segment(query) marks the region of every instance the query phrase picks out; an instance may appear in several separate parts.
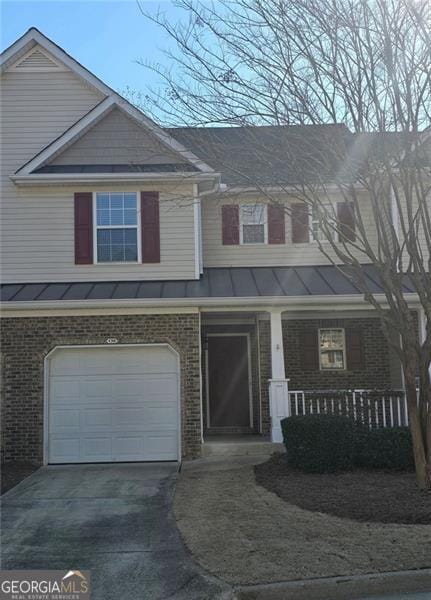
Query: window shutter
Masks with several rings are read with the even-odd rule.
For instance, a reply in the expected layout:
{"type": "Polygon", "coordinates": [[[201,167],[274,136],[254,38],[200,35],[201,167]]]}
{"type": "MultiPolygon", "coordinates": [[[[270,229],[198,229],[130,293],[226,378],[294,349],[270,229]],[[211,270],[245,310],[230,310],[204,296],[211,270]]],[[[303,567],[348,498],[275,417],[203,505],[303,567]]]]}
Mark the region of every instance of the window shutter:
{"type": "Polygon", "coordinates": [[[363,335],[362,330],[358,329],[345,329],[346,343],[346,354],[347,370],[364,370],[365,366],[363,335]]]}
{"type": "Polygon", "coordinates": [[[239,245],[239,205],[222,205],[222,241],[223,245],[239,245]]]}
{"type": "Polygon", "coordinates": [[[268,240],[269,244],[285,244],[285,221],[284,206],[277,204],[269,204],[267,209],[268,213],[268,240]]]}
{"type": "Polygon", "coordinates": [[[305,371],[318,370],[319,366],[318,345],[318,340],[317,329],[312,330],[303,331],[300,341],[300,360],[301,370],[305,371]]]}
{"type": "Polygon", "coordinates": [[[338,229],[340,234],[340,238],[342,241],[344,237],[346,240],[355,241],[356,239],[355,229],[354,206],[353,202],[338,202],[337,205],[337,209],[338,229]]]}
{"type": "Polygon", "coordinates": [[[160,263],[160,235],[159,212],[159,192],[141,192],[141,215],[142,263],[160,263]]]}
{"type": "Polygon", "coordinates": [[[93,264],[93,213],[92,192],[87,193],[74,193],[74,216],[75,238],[75,264],[93,264]]]}
{"type": "Polygon", "coordinates": [[[309,242],[309,215],[308,206],[304,203],[291,204],[292,235],[292,243],[305,243],[309,242]]]}

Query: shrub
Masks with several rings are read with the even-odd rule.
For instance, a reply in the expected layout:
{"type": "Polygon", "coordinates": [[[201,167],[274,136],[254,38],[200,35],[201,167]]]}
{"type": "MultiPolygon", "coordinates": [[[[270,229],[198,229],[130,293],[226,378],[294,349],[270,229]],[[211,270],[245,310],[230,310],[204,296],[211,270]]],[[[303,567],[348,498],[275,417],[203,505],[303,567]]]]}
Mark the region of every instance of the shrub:
{"type": "Polygon", "coordinates": [[[398,471],[414,469],[414,459],[413,455],[411,434],[408,427],[400,427],[398,428],[384,428],[362,431],[358,430],[355,447],[355,464],[359,467],[375,469],[397,470],[398,471]]]}
{"type": "Polygon", "coordinates": [[[294,416],[283,419],[281,423],[288,464],[305,472],[318,473],[333,472],[352,469],[354,465],[355,443],[355,424],[348,418],[340,415],[318,415],[294,416]]]}

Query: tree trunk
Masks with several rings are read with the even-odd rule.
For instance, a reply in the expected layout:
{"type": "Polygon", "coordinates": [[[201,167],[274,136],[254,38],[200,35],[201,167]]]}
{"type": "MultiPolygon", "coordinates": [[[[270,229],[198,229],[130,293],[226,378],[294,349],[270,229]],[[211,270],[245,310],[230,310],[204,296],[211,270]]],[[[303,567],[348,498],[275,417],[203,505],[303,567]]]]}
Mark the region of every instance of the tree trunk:
{"type": "Polygon", "coordinates": [[[410,426],[411,431],[417,483],[420,489],[424,490],[431,489],[430,469],[427,459],[427,453],[425,437],[419,413],[419,409],[418,405],[415,378],[414,374],[405,371],[405,386],[410,426]]]}

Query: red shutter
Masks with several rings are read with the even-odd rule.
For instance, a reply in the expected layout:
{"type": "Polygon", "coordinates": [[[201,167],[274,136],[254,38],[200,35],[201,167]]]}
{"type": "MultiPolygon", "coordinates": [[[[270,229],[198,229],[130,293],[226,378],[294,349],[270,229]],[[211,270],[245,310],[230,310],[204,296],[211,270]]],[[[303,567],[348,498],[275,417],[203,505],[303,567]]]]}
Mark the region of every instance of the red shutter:
{"type": "Polygon", "coordinates": [[[304,243],[309,242],[309,215],[308,206],[304,203],[299,203],[291,205],[292,233],[292,243],[304,243]]]}
{"type": "Polygon", "coordinates": [[[341,242],[345,237],[345,240],[355,241],[356,239],[355,229],[354,206],[353,202],[337,202],[337,208],[338,230],[340,234],[340,238],[341,242]]]}
{"type": "Polygon", "coordinates": [[[86,193],[74,193],[74,215],[75,237],[75,264],[93,264],[93,219],[92,192],[86,193]]]}
{"type": "Polygon", "coordinates": [[[223,245],[239,245],[239,209],[238,205],[222,205],[222,241],[223,245]]]}
{"type": "Polygon", "coordinates": [[[285,244],[285,221],[284,206],[277,204],[268,204],[268,240],[269,244],[285,244]]]}
{"type": "Polygon", "coordinates": [[[301,370],[305,371],[318,370],[319,366],[318,345],[318,340],[317,329],[309,330],[303,332],[300,338],[300,360],[301,370]]]}
{"type": "Polygon", "coordinates": [[[160,263],[160,235],[159,212],[159,196],[158,192],[141,192],[141,225],[142,247],[142,263],[160,263]]]}
{"type": "Polygon", "coordinates": [[[347,370],[365,370],[365,364],[364,347],[362,330],[358,329],[345,329],[346,343],[346,348],[347,370]]]}

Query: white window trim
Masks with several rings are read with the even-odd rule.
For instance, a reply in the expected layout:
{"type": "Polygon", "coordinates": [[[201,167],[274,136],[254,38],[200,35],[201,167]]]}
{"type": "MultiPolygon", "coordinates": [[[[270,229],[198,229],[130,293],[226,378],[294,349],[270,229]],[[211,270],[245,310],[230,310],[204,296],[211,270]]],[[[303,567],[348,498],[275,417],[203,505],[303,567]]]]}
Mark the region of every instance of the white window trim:
{"type": "Polygon", "coordinates": [[[117,193],[119,192],[98,191],[93,192],[92,202],[93,224],[93,264],[101,266],[134,265],[142,263],[142,245],[141,222],[140,193],[134,189],[127,192],[120,192],[121,193],[135,193],[137,202],[137,223],[136,227],[137,233],[137,261],[111,261],[113,262],[106,261],[98,262],[97,243],[97,229],[122,229],[126,228],[135,229],[134,225],[130,226],[126,225],[112,226],[97,226],[97,194],[109,193],[117,193]]]}
{"type": "Polygon", "coordinates": [[[239,239],[240,245],[249,246],[262,246],[268,244],[268,229],[267,208],[267,204],[260,202],[254,203],[245,203],[239,205],[239,239]],[[243,226],[244,225],[242,218],[242,206],[258,206],[263,206],[264,210],[264,223],[263,221],[264,229],[264,242],[244,243],[243,238],[243,226]]]}
{"type": "Polygon", "coordinates": [[[323,327],[318,329],[318,343],[319,365],[319,370],[325,372],[335,372],[346,371],[347,369],[346,341],[345,328],[341,327],[323,327]],[[343,355],[343,368],[338,368],[329,369],[322,366],[321,357],[321,331],[326,331],[329,330],[338,330],[342,331],[343,337],[343,349],[342,347],[343,355]]]}
{"type": "MultiPolygon", "coordinates": [[[[310,232],[309,239],[309,243],[316,244],[320,243],[325,244],[330,243],[326,236],[323,240],[318,240],[314,239],[314,234],[313,236],[314,231],[313,224],[315,220],[313,217],[312,207],[309,211],[309,228],[310,232]]],[[[334,220],[336,219],[337,211],[337,205],[333,203],[324,203],[324,205],[329,212],[334,215],[334,220]]],[[[339,242],[339,237],[338,233],[335,229],[333,232],[335,242],[339,242]]]]}

